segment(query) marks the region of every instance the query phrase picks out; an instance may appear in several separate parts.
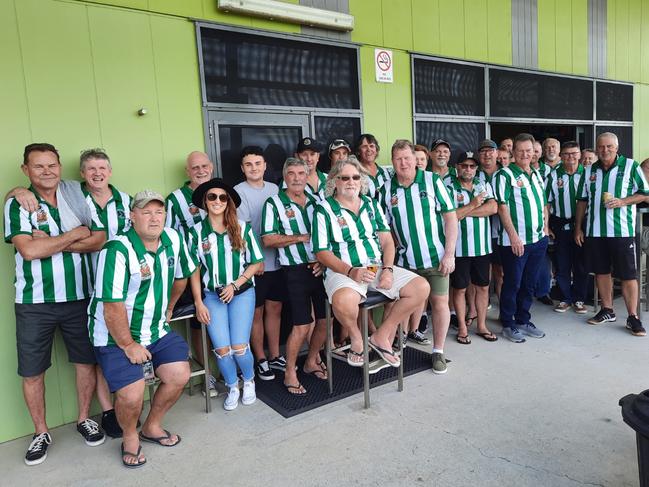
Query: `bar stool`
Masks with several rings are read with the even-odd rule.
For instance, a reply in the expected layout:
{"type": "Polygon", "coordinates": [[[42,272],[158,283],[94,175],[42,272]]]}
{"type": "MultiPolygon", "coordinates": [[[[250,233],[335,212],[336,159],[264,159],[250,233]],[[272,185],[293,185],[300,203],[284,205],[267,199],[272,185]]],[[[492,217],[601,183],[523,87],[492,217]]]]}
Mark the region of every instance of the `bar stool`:
{"type": "MultiPolygon", "coordinates": [[[[365,301],[359,304],[359,309],[361,316],[361,332],[363,339],[363,374],[364,396],[364,409],[370,408],[370,397],[369,393],[370,385],[370,368],[380,363],[381,366],[375,367],[372,373],[377,372],[387,364],[380,358],[370,364],[369,359],[369,338],[368,334],[369,312],[370,311],[389,302],[394,301],[381,293],[377,292],[368,291],[367,296],[365,301]]],[[[331,305],[326,299],[326,321],[327,325],[326,358],[328,380],[329,394],[333,393],[333,382],[332,353],[337,353],[347,351],[351,346],[347,345],[333,349],[333,340],[332,335],[333,321],[331,305]]],[[[398,392],[403,391],[403,353],[402,326],[399,322],[397,337],[398,335],[400,364],[398,368],[398,392]]]]}

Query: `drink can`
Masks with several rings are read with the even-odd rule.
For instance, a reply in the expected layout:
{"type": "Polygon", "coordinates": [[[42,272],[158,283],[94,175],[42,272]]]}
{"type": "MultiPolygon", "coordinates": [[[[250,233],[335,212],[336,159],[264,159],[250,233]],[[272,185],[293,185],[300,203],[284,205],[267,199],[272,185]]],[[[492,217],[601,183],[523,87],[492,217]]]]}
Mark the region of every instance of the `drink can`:
{"type": "Polygon", "coordinates": [[[154,384],[156,379],[153,365],[152,361],[148,360],[142,364],[143,371],[143,375],[146,385],[150,385],[154,384]]]}

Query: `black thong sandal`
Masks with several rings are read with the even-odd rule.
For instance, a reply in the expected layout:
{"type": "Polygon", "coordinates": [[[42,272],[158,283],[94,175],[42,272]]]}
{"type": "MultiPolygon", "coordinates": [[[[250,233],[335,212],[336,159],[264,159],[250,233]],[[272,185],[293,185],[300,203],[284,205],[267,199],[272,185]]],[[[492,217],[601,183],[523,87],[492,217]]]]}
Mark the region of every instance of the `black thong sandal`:
{"type": "Polygon", "coordinates": [[[381,358],[383,360],[392,367],[398,368],[401,364],[400,360],[397,354],[392,350],[388,350],[384,349],[373,343],[370,338],[368,341],[369,345],[381,358]],[[396,360],[393,362],[386,359],[386,356],[389,356],[396,360]]]}
{"type": "Polygon", "coordinates": [[[303,387],[301,383],[298,382],[297,385],[284,384],[284,386],[288,392],[289,393],[293,395],[302,396],[307,394],[307,390],[303,387]]]}
{"type": "Polygon", "coordinates": [[[318,368],[311,371],[307,371],[307,370],[303,368],[303,372],[308,375],[310,375],[314,377],[319,380],[326,381],[328,380],[327,370],[323,362],[321,360],[318,364],[318,368]]]}
{"type": "Polygon", "coordinates": [[[468,335],[463,335],[463,336],[458,334],[456,337],[456,341],[461,344],[466,345],[467,345],[471,344],[471,340],[468,335]]]}
{"type": "Polygon", "coordinates": [[[485,340],[489,342],[494,342],[498,340],[498,337],[492,332],[484,332],[482,333],[475,333],[478,334],[476,335],[481,337],[485,340]]]}
{"type": "Polygon", "coordinates": [[[177,434],[177,441],[172,444],[166,444],[162,443],[162,440],[166,440],[171,439],[171,434],[168,430],[163,430],[166,434],[166,436],[156,437],[149,437],[145,435],[141,430],[139,434],[139,438],[143,441],[157,444],[161,446],[168,447],[174,447],[181,442],[181,437],[177,434]]]}
{"type": "Polygon", "coordinates": [[[133,453],[125,450],[122,442],[121,446],[122,462],[125,467],[130,468],[137,468],[143,466],[147,461],[145,457],[141,462],[140,460],[140,456],[142,449],[141,444],[138,448],[137,453],[133,453]],[[128,463],[125,459],[126,456],[134,458],[137,460],[136,463],[128,463]]]}
{"type": "Polygon", "coordinates": [[[472,324],[477,318],[477,316],[472,317],[468,318],[465,321],[467,327],[470,327],[472,324]]]}

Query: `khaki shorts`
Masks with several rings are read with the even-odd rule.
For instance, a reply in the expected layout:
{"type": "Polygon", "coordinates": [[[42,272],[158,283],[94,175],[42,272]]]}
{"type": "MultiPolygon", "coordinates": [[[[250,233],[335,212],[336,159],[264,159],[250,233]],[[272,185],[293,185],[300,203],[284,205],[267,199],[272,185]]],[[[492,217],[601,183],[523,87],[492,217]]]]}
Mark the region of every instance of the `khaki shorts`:
{"type": "Polygon", "coordinates": [[[430,268],[431,269],[413,270],[416,274],[426,279],[430,287],[430,294],[439,296],[448,295],[449,291],[449,275],[444,276],[441,272],[436,269],[430,268]]]}
{"type": "Polygon", "coordinates": [[[324,282],[325,289],[330,303],[335,292],[342,288],[351,288],[360,294],[362,298],[361,303],[365,300],[368,289],[371,291],[378,292],[394,300],[398,300],[400,295],[400,290],[418,275],[408,270],[394,266],[393,283],[391,289],[381,289],[377,288],[380,273],[379,272],[373,282],[368,284],[364,283],[359,283],[344,275],[327,270],[324,282]]]}

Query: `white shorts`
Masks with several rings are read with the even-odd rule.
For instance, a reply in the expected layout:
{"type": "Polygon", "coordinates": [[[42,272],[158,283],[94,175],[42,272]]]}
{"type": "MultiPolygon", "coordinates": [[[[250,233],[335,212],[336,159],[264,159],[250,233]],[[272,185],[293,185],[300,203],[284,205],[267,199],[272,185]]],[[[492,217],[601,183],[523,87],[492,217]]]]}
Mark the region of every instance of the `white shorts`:
{"type": "Polygon", "coordinates": [[[361,302],[365,301],[368,289],[371,291],[378,292],[393,300],[398,300],[400,296],[400,290],[412,280],[418,277],[415,273],[393,265],[393,283],[391,288],[387,289],[377,288],[380,272],[371,283],[360,283],[342,274],[327,270],[324,282],[325,289],[330,303],[332,302],[332,298],[336,291],[342,288],[351,288],[361,295],[361,302]]]}

